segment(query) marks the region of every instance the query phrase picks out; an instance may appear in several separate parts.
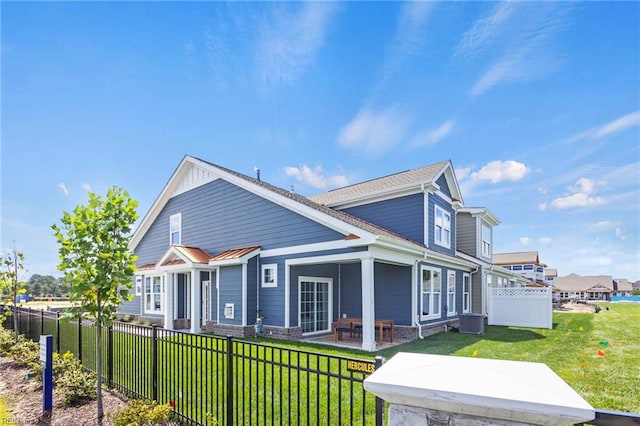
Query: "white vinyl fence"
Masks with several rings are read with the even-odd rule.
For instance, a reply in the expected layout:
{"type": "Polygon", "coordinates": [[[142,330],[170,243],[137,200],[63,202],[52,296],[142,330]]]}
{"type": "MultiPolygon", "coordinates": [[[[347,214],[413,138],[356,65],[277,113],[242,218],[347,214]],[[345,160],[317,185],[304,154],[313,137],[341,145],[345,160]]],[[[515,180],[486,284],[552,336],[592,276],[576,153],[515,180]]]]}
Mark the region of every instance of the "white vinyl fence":
{"type": "Polygon", "coordinates": [[[520,288],[489,288],[488,307],[488,325],[516,326],[543,328],[552,329],[552,292],[550,287],[538,288],[540,287],[524,287],[520,288]]]}

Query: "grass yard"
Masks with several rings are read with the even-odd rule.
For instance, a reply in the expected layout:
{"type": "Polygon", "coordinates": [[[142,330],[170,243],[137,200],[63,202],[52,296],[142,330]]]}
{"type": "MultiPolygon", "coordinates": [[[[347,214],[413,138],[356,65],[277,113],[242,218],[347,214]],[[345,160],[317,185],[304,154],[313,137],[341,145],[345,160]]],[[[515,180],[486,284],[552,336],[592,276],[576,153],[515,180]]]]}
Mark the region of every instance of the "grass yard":
{"type": "MultiPolygon", "coordinates": [[[[416,341],[378,352],[373,355],[381,355],[388,359],[398,352],[410,352],[525,361],[545,363],[572,387],[595,408],[640,413],[640,304],[622,303],[601,304],[603,309],[599,314],[553,312],[554,330],[511,327],[487,326],[485,335],[476,335],[456,333],[441,333],[416,341]]],[[[330,352],[363,357],[372,357],[368,352],[333,350],[330,352]]]]}
{"type": "Polygon", "coordinates": [[[6,402],[1,396],[0,399],[0,424],[9,424],[10,421],[12,421],[12,417],[10,415],[8,411],[8,407],[6,402]]]}

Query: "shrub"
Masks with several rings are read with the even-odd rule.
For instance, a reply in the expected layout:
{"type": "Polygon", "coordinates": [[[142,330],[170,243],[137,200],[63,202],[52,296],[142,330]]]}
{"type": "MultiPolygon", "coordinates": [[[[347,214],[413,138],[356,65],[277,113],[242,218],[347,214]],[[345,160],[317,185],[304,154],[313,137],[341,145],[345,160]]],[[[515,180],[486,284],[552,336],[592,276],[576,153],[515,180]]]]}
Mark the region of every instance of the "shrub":
{"type": "Polygon", "coordinates": [[[124,408],[115,414],[114,419],[114,426],[140,426],[166,424],[170,419],[172,414],[172,410],[169,404],[160,405],[153,401],[143,400],[133,400],[124,408]]]}
{"type": "Polygon", "coordinates": [[[12,347],[14,343],[15,336],[13,331],[4,328],[4,327],[0,326],[0,356],[3,356],[9,354],[12,347]]]}
{"type": "Polygon", "coordinates": [[[24,336],[20,335],[18,339],[18,343],[14,344],[10,351],[11,354],[14,360],[18,363],[25,366],[37,374],[42,372],[42,368],[39,361],[40,353],[40,348],[39,343],[26,339],[24,336]]]}
{"type": "Polygon", "coordinates": [[[63,405],[67,406],[74,405],[96,398],[97,379],[95,374],[84,370],[79,362],[72,353],[67,352],[61,356],[54,352],[53,369],[54,381],[57,392],[61,394],[63,405]]]}

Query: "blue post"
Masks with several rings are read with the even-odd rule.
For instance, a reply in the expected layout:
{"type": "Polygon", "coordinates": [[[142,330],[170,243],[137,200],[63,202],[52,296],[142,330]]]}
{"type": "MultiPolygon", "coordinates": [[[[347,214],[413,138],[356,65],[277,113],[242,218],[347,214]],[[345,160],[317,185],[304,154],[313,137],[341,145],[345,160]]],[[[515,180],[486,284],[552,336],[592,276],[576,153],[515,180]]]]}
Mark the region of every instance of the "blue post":
{"type": "Polygon", "coordinates": [[[53,335],[44,335],[40,337],[40,362],[43,367],[43,416],[50,418],[53,404],[52,392],[53,390],[53,335]]]}

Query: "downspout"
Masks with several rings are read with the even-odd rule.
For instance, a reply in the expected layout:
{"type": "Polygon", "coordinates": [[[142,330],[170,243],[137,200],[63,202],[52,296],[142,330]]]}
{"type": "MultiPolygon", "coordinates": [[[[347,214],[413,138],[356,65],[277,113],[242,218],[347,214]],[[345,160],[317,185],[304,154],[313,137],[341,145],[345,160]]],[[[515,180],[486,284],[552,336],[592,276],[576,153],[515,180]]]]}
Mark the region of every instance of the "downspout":
{"type": "Polygon", "coordinates": [[[338,263],[338,309],[337,318],[339,318],[342,316],[341,309],[341,265],[342,264],[338,263]]]}
{"type": "MultiPolygon", "coordinates": [[[[418,331],[418,336],[420,340],[424,340],[424,336],[422,334],[420,320],[420,314],[419,312],[414,323],[417,327],[418,331]]],[[[415,261],[416,265],[416,269],[419,274],[419,269],[417,268],[419,261],[417,260],[415,261]]],[[[427,254],[425,252],[424,258],[426,259],[427,258],[427,254]]],[[[421,290],[418,292],[420,293],[419,297],[422,297],[421,290]]],[[[419,288],[421,289],[421,284],[419,284],[419,288]]]]}

